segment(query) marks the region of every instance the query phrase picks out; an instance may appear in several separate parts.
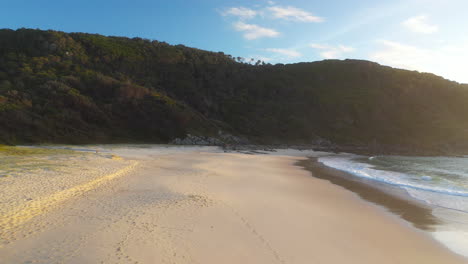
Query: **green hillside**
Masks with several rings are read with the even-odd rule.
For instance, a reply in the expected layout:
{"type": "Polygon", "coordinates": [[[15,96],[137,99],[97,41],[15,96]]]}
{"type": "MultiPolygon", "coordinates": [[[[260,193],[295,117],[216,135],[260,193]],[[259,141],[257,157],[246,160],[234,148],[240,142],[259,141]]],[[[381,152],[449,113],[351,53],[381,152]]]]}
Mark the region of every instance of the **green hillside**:
{"type": "Polygon", "coordinates": [[[186,134],[215,136],[220,130],[245,137],[255,143],[285,143],[310,144],[321,138],[339,144],[362,146],[407,146],[419,149],[468,149],[468,105],[468,86],[449,81],[435,75],[391,68],[367,61],[347,60],[331,60],[308,63],[270,65],[258,62],[254,65],[243,63],[228,55],[138,38],[108,37],[90,34],[24,29],[15,30],[0,29],[0,143],[9,144],[27,143],[168,142],[176,138],[183,138],[186,134]]]}

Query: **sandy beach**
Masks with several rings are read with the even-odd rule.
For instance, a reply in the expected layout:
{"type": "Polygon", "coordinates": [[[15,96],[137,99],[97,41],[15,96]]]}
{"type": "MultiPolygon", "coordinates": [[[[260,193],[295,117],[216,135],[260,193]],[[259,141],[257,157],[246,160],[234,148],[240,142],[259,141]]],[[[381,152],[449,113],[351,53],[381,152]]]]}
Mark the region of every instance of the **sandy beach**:
{"type": "MultiPolygon", "coordinates": [[[[299,152],[280,152],[275,155],[252,155],[237,153],[225,153],[215,149],[192,148],[162,152],[149,149],[115,149],[113,159],[80,164],[76,175],[83,175],[83,167],[93,172],[93,166],[99,167],[99,173],[82,176],[78,182],[74,170],[61,174],[62,189],[57,187],[50,191],[37,191],[41,195],[34,195],[35,188],[23,187],[31,193],[28,199],[17,195],[19,201],[9,201],[8,210],[0,210],[0,263],[245,263],[384,263],[433,264],[467,263],[466,259],[458,256],[396,216],[361,198],[356,194],[325,180],[314,177],[295,163],[306,158],[299,152]]],[[[21,191],[14,183],[2,186],[6,194],[21,191]]],[[[33,180],[21,183],[32,184],[33,180]]]]}

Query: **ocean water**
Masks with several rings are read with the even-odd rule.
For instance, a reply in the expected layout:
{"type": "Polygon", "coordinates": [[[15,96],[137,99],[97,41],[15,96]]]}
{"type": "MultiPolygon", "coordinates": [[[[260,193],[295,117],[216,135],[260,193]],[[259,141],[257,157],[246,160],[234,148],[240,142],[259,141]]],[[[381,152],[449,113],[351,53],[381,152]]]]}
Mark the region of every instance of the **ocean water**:
{"type": "Polygon", "coordinates": [[[351,174],[355,176],[400,188],[413,198],[425,203],[433,208],[433,215],[444,222],[440,226],[436,226],[432,236],[457,253],[468,257],[468,156],[460,157],[417,157],[395,156],[377,156],[369,157],[350,154],[338,154],[321,157],[317,160],[325,165],[351,174]]]}

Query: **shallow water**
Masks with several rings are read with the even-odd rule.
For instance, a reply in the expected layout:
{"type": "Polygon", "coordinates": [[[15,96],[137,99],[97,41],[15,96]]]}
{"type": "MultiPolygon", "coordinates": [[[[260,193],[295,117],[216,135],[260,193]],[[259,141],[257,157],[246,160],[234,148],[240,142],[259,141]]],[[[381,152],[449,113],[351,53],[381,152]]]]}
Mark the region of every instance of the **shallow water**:
{"type": "Polygon", "coordinates": [[[329,167],[348,173],[361,178],[390,185],[405,191],[411,197],[432,207],[432,213],[442,224],[434,226],[431,235],[454,251],[468,257],[468,157],[416,157],[394,156],[380,156],[368,157],[350,154],[338,154],[318,158],[318,161],[329,167]]]}

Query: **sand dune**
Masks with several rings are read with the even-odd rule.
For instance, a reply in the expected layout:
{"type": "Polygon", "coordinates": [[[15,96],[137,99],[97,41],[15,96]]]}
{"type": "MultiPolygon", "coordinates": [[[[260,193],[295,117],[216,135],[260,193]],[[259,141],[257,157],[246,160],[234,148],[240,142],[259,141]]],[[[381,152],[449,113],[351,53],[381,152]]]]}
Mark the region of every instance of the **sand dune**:
{"type": "Polygon", "coordinates": [[[188,149],[164,153],[154,153],[150,150],[139,152],[135,150],[115,150],[132,168],[125,167],[108,174],[99,184],[77,185],[74,190],[79,190],[62,202],[51,207],[46,204],[31,217],[17,225],[8,226],[9,231],[2,236],[3,246],[0,250],[0,263],[365,263],[465,263],[463,259],[453,254],[420,232],[371,204],[361,200],[354,194],[323,180],[311,177],[308,173],[293,164],[302,157],[219,153],[204,150],[188,149]]]}

